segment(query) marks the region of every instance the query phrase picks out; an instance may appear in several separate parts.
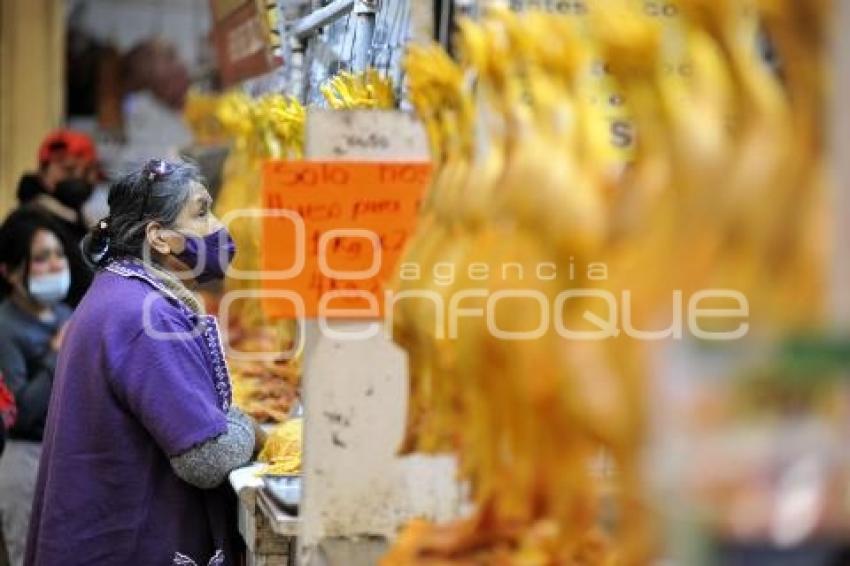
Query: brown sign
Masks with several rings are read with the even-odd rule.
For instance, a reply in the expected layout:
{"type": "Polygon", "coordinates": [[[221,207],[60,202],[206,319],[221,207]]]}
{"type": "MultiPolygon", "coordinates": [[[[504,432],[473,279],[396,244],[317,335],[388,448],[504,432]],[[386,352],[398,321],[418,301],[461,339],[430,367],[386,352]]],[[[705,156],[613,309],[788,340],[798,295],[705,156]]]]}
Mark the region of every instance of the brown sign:
{"type": "Polygon", "coordinates": [[[265,7],[260,7],[261,0],[210,0],[215,21],[213,30],[217,59],[223,85],[227,87],[244,80],[267,73],[282,64],[282,60],[273,54],[272,32],[265,7]]]}

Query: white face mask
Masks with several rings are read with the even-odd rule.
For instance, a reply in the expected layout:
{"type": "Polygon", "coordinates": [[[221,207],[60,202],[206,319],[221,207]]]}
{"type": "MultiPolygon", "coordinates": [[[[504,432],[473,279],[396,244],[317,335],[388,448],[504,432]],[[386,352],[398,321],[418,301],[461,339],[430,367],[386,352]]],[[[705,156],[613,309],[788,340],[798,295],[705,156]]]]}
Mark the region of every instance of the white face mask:
{"type": "Polygon", "coordinates": [[[68,269],[62,270],[64,271],[38,276],[30,276],[28,284],[28,290],[31,297],[39,303],[45,306],[52,306],[62,301],[67,295],[70,285],[70,273],[68,269]]]}

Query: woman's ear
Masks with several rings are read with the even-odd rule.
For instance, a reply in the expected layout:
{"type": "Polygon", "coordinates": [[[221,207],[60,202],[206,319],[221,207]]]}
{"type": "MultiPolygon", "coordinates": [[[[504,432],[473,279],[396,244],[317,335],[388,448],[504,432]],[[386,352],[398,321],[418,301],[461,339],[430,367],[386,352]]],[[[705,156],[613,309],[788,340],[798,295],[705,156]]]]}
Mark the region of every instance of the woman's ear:
{"type": "Polygon", "coordinates": [[[172,252],[173,235],[172,231],[165,229],[162,225],[157,222],[150,222],[145,229],[147,245],[154,251],[162,255],[170,255],[172,252]]]}
{"type": "Polygon", "coordinates": [[[17,284],[23,284],[23,269],[10,269],[7,264],[0,264],[0,278],[4,279],[7,283],[13,286],[17,284]]]}

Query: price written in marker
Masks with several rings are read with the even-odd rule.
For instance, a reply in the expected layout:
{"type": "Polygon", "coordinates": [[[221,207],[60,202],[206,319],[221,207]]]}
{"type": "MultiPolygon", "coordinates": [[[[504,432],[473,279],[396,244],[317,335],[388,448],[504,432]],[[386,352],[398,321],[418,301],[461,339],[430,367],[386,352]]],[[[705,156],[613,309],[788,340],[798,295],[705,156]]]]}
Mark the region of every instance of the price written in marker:
{"type": "Polygon", "coordinates": [[[302,312],[306,317],[351,318],[370,318],[365,313],[374,305],[373,317],[383,315],[384,287],[392,277],[405,245],[415,228],[419,207],[431,177],[431,164],[422,162],[269,161],[265,166],[263,179],[262,270],[263,307],[271,318],[292,318],[302,312]],[[285,291],[286,298],[272,296],[285,291]]]}

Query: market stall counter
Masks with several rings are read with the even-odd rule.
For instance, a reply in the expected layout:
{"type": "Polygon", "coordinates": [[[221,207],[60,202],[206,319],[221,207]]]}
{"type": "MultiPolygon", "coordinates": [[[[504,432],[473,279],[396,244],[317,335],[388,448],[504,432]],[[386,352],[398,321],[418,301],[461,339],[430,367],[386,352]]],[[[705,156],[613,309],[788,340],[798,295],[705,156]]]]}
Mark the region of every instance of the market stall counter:
{"type": "MultiPolygon", "coordinates": [[[[274,485],[280,483],[278,479],[265,478],[259,474],[265,465],[258,463],[235,470],[230,474],[229,481],[238,496],[238,525],[239,531],[245,542],[248,554],[247,566],[287,566],[295,564],[296,540],[300,520],[291,511],[297,511],[297,506],[284,505],[280,487],[274,485]]],[[[290,488],[286,494],[284,501],[297,500],[300,490],[300,485],[295,489],[290,488]]]]}

